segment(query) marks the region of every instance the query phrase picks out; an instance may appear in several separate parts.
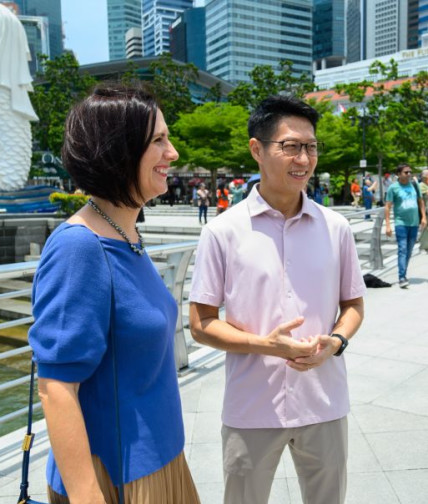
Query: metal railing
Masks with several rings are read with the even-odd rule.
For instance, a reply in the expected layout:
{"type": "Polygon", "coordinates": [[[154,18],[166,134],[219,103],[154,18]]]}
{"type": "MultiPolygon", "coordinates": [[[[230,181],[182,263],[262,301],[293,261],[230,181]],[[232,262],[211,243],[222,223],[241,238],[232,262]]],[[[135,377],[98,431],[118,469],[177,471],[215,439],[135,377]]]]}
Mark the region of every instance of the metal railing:
{"type": "MultiPolygon", "coordinates": [[[[192,241],[173,244],[150,246],[146,249],[175,299],[178,306],[178,318],[175,337],[175,358],[177,370],[182,370],[187,368],[189,364],[189,356],[188,347],[185,336],[185,325],[183,317],[183,308],[188,302],[183,295],[184,283],[189,280],[188,268],[197,245],[197,241],[192,241]]],[[[382,228],[384,212],[384,208],[377,208],[369,210],[352,210],[348,207],[337,209],[349,220],[356,242],[362,267],[371,270],[380,270],[383,266],[385,243],[382,239],[382,228]],[[369,214],[373,218],[369,221],[364,218],[369,214]]],[[[17,278],[34,275],[39,261],[3,265],[0,265],[0,280],[17,278]]],[[[29,381],[30,375],[26,376],[0,384],[0,393],[29,381]]],[[[0,299],[23,297],[30,297],[32,289],[22,289],[0,294],[0,299]]],[[[0,361],[15,356],[31,351],[30,345],[0,353],[0,361]]],[[[32,323],[33,317],[22,317],[18,319],[0,323],[0,329],[32,323]]],[[[0,417],[0,424],[26,413],[27,408],[22,408],[0,417]]],[[[40,408],[40,403],[36,403],[35,408],[40,408]]],[[[215,354],[219,352],[212,350],[215,354]]],[[[210,358],[208,354],[205,358],[210,358]]]]}
{"type": "MultiPolygon", "coordinates": [[[[364,269],[378,270],[383,268],[384,250],[381,246],[385,243],[382,237],[382,229],[384,218],[384,208],[381,207],[368,210],[360,210],[350,211],[347,209],[341,212],[349,221],[356,243],[361,266],[364,269]]],[[[392,249],[395,254],[395,247],[392,249]]]]}
{"type": "MultiPolygon", "coordinates": [[[[183,298],[183,291],[190,262],[197,245],[197,241],[192,241],[168,245],[148,246],[146,249],[178,305],[178,317],[175,336],[175,360],[177,369],[179,370],[187,367],[189,362],[187,345],[184,332],[183,307],[188,301],[183,298]]],[[[37,269],[38,261],[0,265],[0,280],[20,278],[33,275],[37,269]]],[[[26,383],[30,381],[30,375],[26,375],[17,379],[11,380],[0,384],[0,393],[26,383]]],[[[0,329],[2,329],[31,323],[35,320],[31,317],[22,317],[9,321],[0,323],[0,329]]],[[[32,348],[28,345],[19,348],[0,353],[0,361],[25,353],[29,353],[32,348]]],[[[22,289],[0,294],[0,300],[11,298],[31,296],[31,289],[22,289]]],[[[0,417],[1,424],[25,414],[29,409],[25,407],[4,415],[0,417]]],[[[41,405],[38,401],[34,406],[35,410],[40,409],[41,405]]]]}

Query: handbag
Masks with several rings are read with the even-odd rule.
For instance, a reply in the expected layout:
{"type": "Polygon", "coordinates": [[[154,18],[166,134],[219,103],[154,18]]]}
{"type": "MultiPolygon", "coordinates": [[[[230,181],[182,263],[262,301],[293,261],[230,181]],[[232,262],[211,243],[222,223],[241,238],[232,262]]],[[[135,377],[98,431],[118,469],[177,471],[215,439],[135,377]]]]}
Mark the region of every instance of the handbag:
{"type": "MultiPolygon", "coordinates": [[[[21,483],[20,486],[20,492],[17,503],[20,504],[48,504],[32,499],[28,494],[29,485],[28,478],[30,458],[30,451],[34,440],[35,434],[31,432],[32,426],[35,365],[33,358],[31,364],[31,369],[29,399],[27,429],[22,446],[23,454],[21,483]]],[[[115,413],[117,436],[117,446],[119,475],[119,504],[125,504],[124,494],[123,471],[120,425],[119,403],[117,373],[116,348],[116,339],[113,332],[114,322],[114,311],[112,308],[111,312],[109,338],[112,350],[112,363],[114,391],[115,413]]],[[[105,255],[112,281],[111,284],[112,288],[111,295],[111,306],[114,307],[114,290],[112,272],[110,262],[104,248],[100,241],[100,245],[105,255]]]]}

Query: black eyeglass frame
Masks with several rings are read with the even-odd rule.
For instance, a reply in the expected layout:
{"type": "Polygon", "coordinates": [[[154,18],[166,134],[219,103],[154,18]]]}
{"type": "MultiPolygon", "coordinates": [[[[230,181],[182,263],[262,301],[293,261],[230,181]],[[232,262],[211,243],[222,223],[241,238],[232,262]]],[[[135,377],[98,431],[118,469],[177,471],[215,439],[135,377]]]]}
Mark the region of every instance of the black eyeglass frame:
{"type": "Polygon", "coordinates": [[[290,140],[277,141],[261,139],[259,138],[255,138],[259,141],[263,143],[276,143],[281,145],[281,149],[284,155],[288,155],[284,150],[284,144],[287,142],[298,144],[300,144],[300,148],[297,154],[289,157],[299,156],[304,146],[309,157],[317,157],[324,152],[325,143],[321,141],[316,141],[304,143],[298,141],[290,140]],[[308,145],[317,143],[317,154],[310,154],[308,150],[308,145]]]}

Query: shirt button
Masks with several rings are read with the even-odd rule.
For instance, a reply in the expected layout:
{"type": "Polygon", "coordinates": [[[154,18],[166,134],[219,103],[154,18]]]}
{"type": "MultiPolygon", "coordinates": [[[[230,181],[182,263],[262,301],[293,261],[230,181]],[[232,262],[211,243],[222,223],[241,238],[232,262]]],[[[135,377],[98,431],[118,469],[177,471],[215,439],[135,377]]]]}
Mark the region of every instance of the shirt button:
{"type": "Polygon", "coordinates": [[[291,263],[290,259],[289,261],[288,259],[286,264],[289,266],[291,263]]]}
{"type": "Polygon", "coordinates": [[[291,290],[290,292],[289,290],[287,295],[289,299],[290,297],[291,299],[292,295],[291,290]]]}

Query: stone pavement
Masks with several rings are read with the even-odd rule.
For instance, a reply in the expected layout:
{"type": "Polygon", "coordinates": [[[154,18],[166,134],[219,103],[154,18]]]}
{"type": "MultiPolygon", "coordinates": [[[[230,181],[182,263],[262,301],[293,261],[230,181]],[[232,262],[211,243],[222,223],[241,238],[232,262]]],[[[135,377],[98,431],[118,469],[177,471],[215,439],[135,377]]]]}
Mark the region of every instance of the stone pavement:
{"type": "MultiPolygon", "coordinates": [[[[396,268],[388,270],[381,279],[395,283],[391,288],[368,289],[366,300],[366,314],[364,324],[346,351],[352,409],[349,419],[349,480],[346,504],[423,504],[428,502],[428,332],[426,303],[428,298],[428,255],[424,253],[413,256],[409,269],[410,286],[406,290],[397,288],[396,268]]],[[[186,432],[186,454],[203,504],[222,504],[222,477],[220,423],[221,402],[224,383],[224,356],[221,355],[207,364],[179,378],[186,432]]],[[[15,432],[0,439],[0,504],[12,504],[16,502],[19,485],[22,435],[15,432]]],[[[296,475],[287,451],[282,458],[276,475],[269,504],[300,504],[301,500],[296,475]]],[[[44,467],[48,445],[44,422],[36,423],[37,435],[31,466],[30,487],[32,497],[41,500],[45,499],[44,467]]]]}

